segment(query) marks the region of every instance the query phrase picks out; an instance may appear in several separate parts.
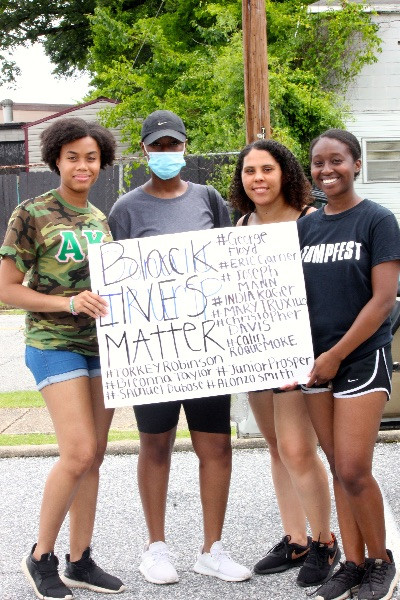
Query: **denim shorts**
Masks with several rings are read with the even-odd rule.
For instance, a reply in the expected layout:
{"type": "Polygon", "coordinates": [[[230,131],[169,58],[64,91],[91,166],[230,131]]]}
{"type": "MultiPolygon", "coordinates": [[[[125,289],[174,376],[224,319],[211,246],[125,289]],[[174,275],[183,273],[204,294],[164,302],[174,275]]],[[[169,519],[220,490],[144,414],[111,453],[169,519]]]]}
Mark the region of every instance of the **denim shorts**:
{"type": "Polygon", "coordinates": [[[31,371],[35,379],[39,391],[48,385],[73,379],[81,376],[96,377],[101,375],[100,361],[99,356],[87,356],[74,352],[63,350],[43,350],[30,346],[26,346],[25,357],[25,362],[27,366],[31,371]]]}

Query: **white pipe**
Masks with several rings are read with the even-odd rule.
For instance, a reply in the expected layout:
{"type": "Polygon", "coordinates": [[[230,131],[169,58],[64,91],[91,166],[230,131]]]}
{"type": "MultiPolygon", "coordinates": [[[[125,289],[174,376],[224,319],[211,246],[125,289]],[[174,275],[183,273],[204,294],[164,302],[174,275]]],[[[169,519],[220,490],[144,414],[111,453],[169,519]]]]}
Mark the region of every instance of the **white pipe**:
{"type": "Polygon", "coordinates": [[[4,123],[12,123],[13,121],[13,101],[10,99],[6,99],[2,101],[1,100],[1,105],[3,108],[3,117],[4,123]]]}

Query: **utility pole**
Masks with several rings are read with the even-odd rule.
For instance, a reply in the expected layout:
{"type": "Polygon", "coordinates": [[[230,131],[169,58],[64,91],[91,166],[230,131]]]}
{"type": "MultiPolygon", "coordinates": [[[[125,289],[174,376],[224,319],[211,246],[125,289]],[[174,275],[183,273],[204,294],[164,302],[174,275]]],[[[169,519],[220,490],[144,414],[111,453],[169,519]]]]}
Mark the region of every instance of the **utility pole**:
{"type": "Polygon", "coordinates": [[[242,0],[242,18],[243,40],[244,68],[245,107],[246,125],[246,142],[250,143],[259,139],[270,137],[270,122],[269,99],[268,72],[267,47],[266,19],[265,0],[242,0]]]}

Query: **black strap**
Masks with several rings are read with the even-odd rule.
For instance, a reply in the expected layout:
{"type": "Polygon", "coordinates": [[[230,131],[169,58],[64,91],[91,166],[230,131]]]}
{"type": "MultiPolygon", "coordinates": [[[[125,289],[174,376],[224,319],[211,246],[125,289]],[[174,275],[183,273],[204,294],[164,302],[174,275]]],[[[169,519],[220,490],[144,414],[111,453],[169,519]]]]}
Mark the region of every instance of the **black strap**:
{"type": "Polygon", "coordinates": [[[217,198],[216,191],[212,186],[206,185],[207,190],[208,192],[210,207],[211,209],[213,214],[214,228],[219,228],[220,226],[220,216],[218,208],[218,202],[217,198]]]}
{"type": "Polygon", "coordinates": [[[244,217],[242,223],[243,226],[247,226],[248,224],[249,219],[252,213],[247,213],[244,217]]]}
{"type": "Polygon", "coordinates": [[[298,218],[299,219],[305,216],[306,216],[307,213],[310,208],[310,206],[306,206],[301,212],[298,218]]]}

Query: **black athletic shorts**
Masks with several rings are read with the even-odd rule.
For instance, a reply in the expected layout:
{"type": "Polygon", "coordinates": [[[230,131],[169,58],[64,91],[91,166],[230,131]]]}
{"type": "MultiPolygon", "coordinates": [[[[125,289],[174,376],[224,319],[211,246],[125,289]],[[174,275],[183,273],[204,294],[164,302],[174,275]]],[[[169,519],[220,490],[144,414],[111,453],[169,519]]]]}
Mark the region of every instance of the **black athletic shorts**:
{"type": "Polygon", "coordinates": [[[198,431],[208,433],[217,433],[230,434],[231,430],[230,419],[230,395],[220,395],[216,396],[178,401],[170,401],[141,405],[137,405],[133,407],[135,414],[139,431],[143,433],[163,433],[177,426],[179,418],[180,409],[183,405],[189,430],[198,431]]]}
{"type": "Polygon", "coordinates": [[[351,398],[378,391],[385,391],[389,400],[391,389],[392,364],[391,345],[389,344],[384,347],[374,351],[364,357],[358,358],[347,364],[340,366],[336,375],[330,382],[325,384],[315,385],[309,388],[303,385],[301,386],[302,390],[305,394],[319,393],[330,390],[335,398],[351,398]]]}

